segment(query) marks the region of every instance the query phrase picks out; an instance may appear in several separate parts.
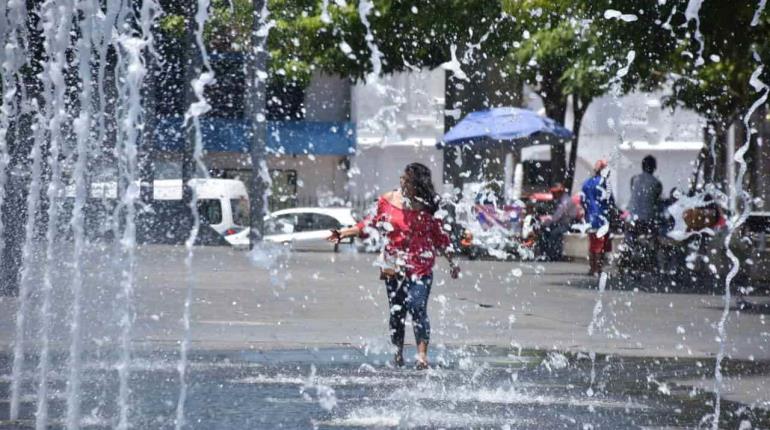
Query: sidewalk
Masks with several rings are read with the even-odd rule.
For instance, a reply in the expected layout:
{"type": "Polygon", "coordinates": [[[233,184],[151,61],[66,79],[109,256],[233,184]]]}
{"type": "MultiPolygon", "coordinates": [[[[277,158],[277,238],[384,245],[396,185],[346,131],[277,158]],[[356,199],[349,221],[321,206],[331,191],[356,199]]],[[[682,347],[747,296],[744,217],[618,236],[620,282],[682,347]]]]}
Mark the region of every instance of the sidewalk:
{"type": "MultiPolygon", "coordinates": [[[[712,359],[718,350],[716,326],[722,314],[723,298],[714,291],[710,294],[656,293],[635,290],[634,285],[608,283],[608,289],[600,294],[597,280],[583,276],[586,266],[579,263],[532,263],[484,261],[460,261],[464,276],[458,282],[447,278],[445,262],[436,271],[429,307],[434,345],[458,346],[477,345],[646,357],[686,357],[712,359]]],[[[271,272],[252,265],[245,253],[223,248],[196,249],[191,340],[192,349],[209,350],[283,349],[350,345],[376,350],[388,350],[387,301],[370,254],[294,253],[271,272]]],[[[183,248],[152,246],[138,251],[138,273],[134,296],[135,321],[132,334],[136,347],[144,349],[175,349],[183,335],[181,317],[187,284],[183,248]]],[[[731,311],[727,325],[726,352],[730,359],[770,363],[770,325],[765,311],[741,312],[731,311]]],[[[85,301],[83,332],[87,351],[117,342],[117,317],[113,314],[121,309],[113,289],[101,291],[98,298],[85,301]]],[[[65,352],[69,339],[67,285],[63,285],[55,302],[54,348],[65,352]]],[[[9,352],[13,341],[16,298],[0,299],[0,349],[9,352]]],[[[761,374],[733,385],[737,399],[754,399],[761,403],[767,400],[754,394],[754,387],[770,386],[770,379],[761,374]]],[[[30,307],[31,322],[37,320],[37,302],[30,307]]],[[[86,285],[83,291],[97,291],[97,285],[86,285]]],[[[106,282],[89,276],[86,282],[106,282]]],[[[411,342],[411,332],[408,328],[407,342],[411,342]]],[[[767,297],[754,300],[765,304],[767,297]]],[[[36,339],[32,330],[27,338],[36,339]]]]}

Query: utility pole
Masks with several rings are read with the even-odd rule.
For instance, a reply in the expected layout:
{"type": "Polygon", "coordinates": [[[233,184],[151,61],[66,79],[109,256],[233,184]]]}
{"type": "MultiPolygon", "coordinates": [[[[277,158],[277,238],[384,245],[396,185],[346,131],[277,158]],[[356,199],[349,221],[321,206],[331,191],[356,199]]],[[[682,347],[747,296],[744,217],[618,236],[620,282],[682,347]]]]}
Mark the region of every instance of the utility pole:
{"type": "Polygon", "coordinates": [[[250,182],[248,186],[250,207],[250,231],[249,236],[250,248],[262,240],[263,235],[264,219],[266,212],[266,193],[269,182],[265,156],[267,119],[265,113],[266,78],[268,55],[266,46],[267,40],[267,30],[262,26],[266,25],[265,6],[265,0],[253,0],[253,22],[250,53],[246,57],[247,101],[246,109],[247,121],[250,127],[248,135],[250,139],[249,145],[252,171],[250,182]]]}

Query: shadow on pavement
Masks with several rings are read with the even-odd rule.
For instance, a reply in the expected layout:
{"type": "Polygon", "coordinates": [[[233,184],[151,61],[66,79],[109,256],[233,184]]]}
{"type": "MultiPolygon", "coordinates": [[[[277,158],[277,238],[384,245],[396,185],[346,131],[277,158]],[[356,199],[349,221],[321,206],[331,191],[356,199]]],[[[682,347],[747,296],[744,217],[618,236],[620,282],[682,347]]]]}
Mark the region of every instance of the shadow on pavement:
{"type": "MultiPolygon", "coordinates": [[[[701,276],[677,276],[653,273],[642,273],[631,275],[627,274],[611,273],[608,277],[606,289],[618,291],[636,291],[648,293],[665,293],[711,295],[724,295],[724,279],[712,277],[708,278],[701,276]]],[[[599,289],[599,278],[582,275],[571,279],[567,285],[578,288],[593,289],[599,289]]],[[[751,301],[751,297],[765,297],[770,295],[770,286],[762,286],[752,285],[753,293],[747,300],[751,301]]],[[[744,282],[736,281],[731,284],[731,290],[736,296],[740,288],[749,286],[744,282]]],[[[768,313],[767,305],[760,305],[755,309],[751,310],[747,309],[748,312],[768,313]]],[[[552,285],[565,285],[557,282],[552,285]]]]}

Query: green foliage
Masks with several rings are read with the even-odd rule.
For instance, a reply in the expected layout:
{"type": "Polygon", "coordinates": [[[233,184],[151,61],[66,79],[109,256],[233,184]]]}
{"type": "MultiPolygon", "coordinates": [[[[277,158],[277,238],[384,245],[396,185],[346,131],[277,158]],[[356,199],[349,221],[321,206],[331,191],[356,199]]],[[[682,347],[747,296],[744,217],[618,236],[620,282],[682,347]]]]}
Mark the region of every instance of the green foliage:
{"type": "Polygon", "coordinates": [[[271,12],[271,17],[275,22],[275,27],[271,30],[268,43],[271,56],[273,74],[277,79],[296,78],[306,83],[313,70],[321,70],[329,73],[353,77],[362,76],[364,68],[360,59],[354,56],[347,56],[341,48],[343,43],[349,44],[353,52],[362,52],[366,47],[363,37],[363,30],[357,18],[357,12],[353,5],[340,6],[331,1],[327,10],[331,23],[324,22],[321,17],[322,11],[321,2],[313,0],[271,0],[269,5],[271,12]]]}
{"type": "Polygon", "coordinates": [[[376,41],[386,60],[385,73],[405,69],[408,65],[432,68],[450,60],[450,46],[456,45],[460,54],[471,45],[481,43],[484,54],[495,57],[503,57],[507,51],[509,37],[513,22],[503,17],[500,2],[485,0],[436,0],[430,1],[408,0],[380,0],[375,2],[377,14],[371,20],[374,27],[376,41]]]}
{"type": "MultiPolygon", "coordinates": [[[[383,73],[390,73],[412,67],[435,67],[450,60],[450,45],[459,46],[461,52],[467,44],[477,43],[484,37],[483,49],[486,54],[502,57],[506,53],[510,22],[501,19],[500,3],[488,0],[374,0],[374,6],[368,15],[374,42],[382,54],[383,73]]],[[[359,80],[372,71],[371,52],[366,40],[367,31],[359,16],[358,1],[351,0],[339,2],[330,0],[324,16],[321,0],[269,0],[268,7],[273,25],[269,34],[268,47],[271,58],[270,78],[274,81],[305,85],[314,69],[359,80]]],[[[205,31],[205,39],[212,52],[249,52],[253,9],[251,0],[213,0],[205,31]]],[[[163,18],[161,28],[167,33],[179,38],[184,36],[184,16],[171,13],[163,18]]]]}
{"type": "Polygon", "coordinates": [[[160,26],[161,30],[167,34],[180,39],[184,36],[185,26],[185,20],[182,15],[172,14],[167,14],[160,18],[160,26]]]}
{"type": "Polygon", "coordinates": [[[594,98],[604,94],[614,86],[622,93],[636,88],[653,89],[664,77],[665,60],[673,49],[672,42],[656,34],[657,23],[673,8],[660,5],[651,7],[650,2],[629,0],[620,2],[583,0],[578,1],[532,0],[504,0],[504,10],[515,18],[521,29],[521,39],[513,42],[514,46],[508,58],[509,72],[518,74],[543,97],[547,108],[558,111],[563,108],[569,94],[575,95],[585,106],[594,98]],[[628,16],[625,20],[604,13],[610,8],[628,16]]]}
{"type": "MultiPolygon", "coordinates": [[[[671,18],[671,37],[676,38],[677,50],[670,63],[673,93],[666,101],[669,106],[690,108],[705,116],[712,126],[723,130],[743,115],[758,96],[749,83],[752,73],[762,64],[770,63],[770,45],[767,40],[770,35],[770,13],[766,10],[758,17],[757,26],[750,25],[758,7],[752,2],[713,2],[703,6],[700,12],[700,29],[703,35],[703,65],[697,64],[699,44],[692,36],[697,28],[693,21],[685,22],[685,17],[678,13],[671,18]]],[[[766,67],[758,79],[764,82],[770,82],[770,71],[766,67]]]]}
{"type": "MultiPolygon", "coordinates": [[[[636,89],[652,90],[667,80],[674,90],[666,104],[694,109],[713,121],[729,122],[748,107],[755,95],[747,81],[759,62],[752,57],[755,50],[761,61],[770,63],[769,12],[765,11],[756,27],[749,26],[757,6],[754,2],[705,2],[700,11],[700,28],[704,41],[704,65],[694,65],[699,45],[694,36],[695,21],[685,22],[686,0],[651,1],[641,0],[373,0],[373,8],[368,17],[374,42],[382,54],[382,73],[389,73],[413,67],[436,67],[450,59],[450,46],[456,46],[458,55],[475,50],[476,58],[487,57],[503,59],[507,71],[528,84],[542,96],[550,113],[564,113],[568,94],[576,96],[578,109],[585,110],[590,101],[612,89],[622,93],[636,89]],[[629,63],[629,54],[633,51],[636,56],[629,63]],[[609,9],[616,10],[619,14],[606,14],[609,9]]],[[[359,15],[359,0],[330,1],[324,14],[322,0],[267,0],[273,25],[267,42],[271,58],[269,75],[273,82],[305,86],[314,70],[358,79],[372,72],[371,51],[366,39],[367,31],[359,15]]],[[[212,52],[249,52],[254,10],[250,0],[213,0],[204,36],[212,52]]],[[[163,31],[176,37],[184,38],[185,20],[179,13],[166,15],[160,23],[163,31]]],[[[770,68],[759,78],[770,82],[770,68]]]]}
{"type": "Polygon", "coordinates": [[[253,8],[251,0],[213,0],[204,31],[204,36],[210,50],[221,52],[244,52],[251,44],[250,39],[253,20],[253,8]]]}

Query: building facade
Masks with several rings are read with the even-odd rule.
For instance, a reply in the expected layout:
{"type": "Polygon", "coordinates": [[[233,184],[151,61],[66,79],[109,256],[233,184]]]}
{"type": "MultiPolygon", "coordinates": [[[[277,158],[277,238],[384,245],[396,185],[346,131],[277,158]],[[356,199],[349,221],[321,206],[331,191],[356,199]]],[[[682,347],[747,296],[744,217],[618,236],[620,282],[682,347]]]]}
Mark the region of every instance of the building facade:
{"type": "Polygon", "coordinates": [[[352,201],[371,201],[378,195],[399,186],[399,178],[406,165],[413,162],[419,162],[431,168],[434,183],[439,188],[443,175],[443,153],[436,146],[443,134],[444,90],[444,71],[440,69],[402,72],[379,78],[376,82],[360,83],[353,86],[351,94],[351,119],[356,124],[357,138],[356,152],[351,162],[351,169],[349,173],[348,192],[352,201]]]}

